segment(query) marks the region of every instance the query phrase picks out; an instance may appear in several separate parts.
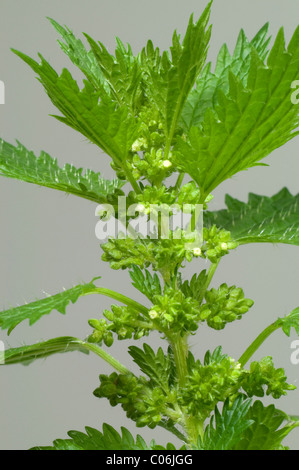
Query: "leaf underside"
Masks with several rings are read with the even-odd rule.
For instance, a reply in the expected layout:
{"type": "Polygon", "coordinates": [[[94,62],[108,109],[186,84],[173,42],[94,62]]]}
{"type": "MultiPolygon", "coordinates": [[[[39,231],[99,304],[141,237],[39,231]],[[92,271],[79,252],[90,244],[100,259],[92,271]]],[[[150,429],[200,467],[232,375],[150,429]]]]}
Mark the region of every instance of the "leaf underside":
{"type": "Polygon", "coordinates": [[[3,364],[8,365],[20,363],[24,365],[27,365],[36,360],[44,358],[59,353],[63,353],[75,351],[79,351],[88,354],[89,352],[85,345],[85,343],[79,339],[72,337],[64,336],[33,344],[9,349],[4,351],[4,359],[3,364]]]}
{"type": "Polygon", "coordinates": [[[241,244],[263,242],[299,245],[299,193],[295,197],[289,192],[287,188],[284,188],[272,197],[262,196],[250,193],[247,203],[237,200],[226,194],[225,200],[227,208],[215,212],[207,211],[204,214],[204,224],[209,226],[214,224],[231,232],[232,238],[241,244]]]}

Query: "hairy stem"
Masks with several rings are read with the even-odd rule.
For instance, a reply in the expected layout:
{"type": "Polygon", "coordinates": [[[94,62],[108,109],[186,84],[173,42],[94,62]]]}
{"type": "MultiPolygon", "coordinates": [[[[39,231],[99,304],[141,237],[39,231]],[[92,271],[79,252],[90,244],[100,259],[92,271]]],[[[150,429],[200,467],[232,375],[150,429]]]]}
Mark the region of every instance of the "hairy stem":
{"type": "Polygon", "coordinates": [[[241,356],[238,361],[241,365],[241,367],[245,367],[244,366],[256,351],[267,338],[275,331],[281,327],[281,322],[277,321],[265,328],[249,346],[241,356]]]}
{"type": "Polygon", "coordinates": [[[126,164],[124,166],[123,164],[123,169],[125,172],[126,176],[132,187],[137,194],[140,194],[141,192],[141,190],[138,184],[134,178],[132,174],[128,168],[126,164]]]}
{"type": "Polygon", "coordinates": [[[185,435],[180,432],[175,426],[170,426],[167,422],[163,421],[160,421],[157,425],[167,430],[173,434],[184,442],[186,442],[188,441],[185,435]]]}
{"type": "Polygon", "coordinates": [[[123,303],[128,306],[133,308],[139,312],[143,313],[144,315],[148,316],[148,308],[136,301],[124,295],[110,289],[102,287],[97,287],[99,288],[96,288],[92,291],[85,294],[83,295],[97,294],[101,294],[114,299],[123,303]]]}
{"type": "MultiPolygon", "coordinates": [[[[177,374],[178,380],[178,384],[180,388],[184,387],[189,374],[188,373],[187,361],[188,349],[187,335],[183,336],[178,334],[169,338],[171,346],[173,351],[177,374]]],[[[183,426],[185,429],[188,436],[188,441],[190,445],[196,443],[199,434],[202,435],[202,423],[199,422],[198,419],[193,416],[186,413],[182,413],[183,422],[183,426]]]]}
{"type": "Polygon", "coordinates": [[[170,343],[174,354],[174,359],[176,366],[177,373],[179,386],[183,386],[185,383],[187,376],[188,376],[187,361],[186,362],[188,351],[187,336],[181,336],[179,333],[170,339],[170,343]]]}
{"type": "Polygon", "coordinates": [[[82,343],[83,347],[93,352],[104,360],[108,363],[116,370],[122,374],[131,374],[131,371],[128,369],[122,364],[99,346],[93,343],[82,341],[82,343]]]}
{"type": "Polygon", "coordinates": [[[217,268],[219,264],[220,260],[220,259],[216,262],[211,264],[209,268],[206,281],[203,287],[198,301],[199,301],[199,304],[201,304],[204,298],[206,292],[211,282],[217,268]]]}

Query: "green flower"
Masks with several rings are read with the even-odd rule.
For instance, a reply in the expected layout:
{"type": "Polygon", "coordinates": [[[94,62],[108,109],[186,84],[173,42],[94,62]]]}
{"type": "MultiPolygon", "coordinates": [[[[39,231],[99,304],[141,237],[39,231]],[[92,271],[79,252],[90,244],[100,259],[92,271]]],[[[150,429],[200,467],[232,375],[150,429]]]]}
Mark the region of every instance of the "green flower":
{"type": "Polygon", "coordinates": [[[250,307],[254,304],[253,300],[245,298],[243,290],[234,286],[228,287],[226,283],[224,283],[217,289],[213,288],[205,293],[205,297],[206,303],[201,307],[200,320],[207,322],[208,326],[217,330],[223,329],[227,323],[241,319],[242,315],[248,311],[250,307]]]}

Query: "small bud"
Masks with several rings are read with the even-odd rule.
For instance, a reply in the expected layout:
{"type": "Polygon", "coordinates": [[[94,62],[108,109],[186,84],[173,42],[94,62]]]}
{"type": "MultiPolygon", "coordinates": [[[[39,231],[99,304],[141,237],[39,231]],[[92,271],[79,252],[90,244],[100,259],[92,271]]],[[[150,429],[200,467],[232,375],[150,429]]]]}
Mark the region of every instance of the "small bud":
{"type": "Polygon", "coordinates": [[[170,168],[172,166],[172,162],[171,164],[170,160],[165,160],[163,163],[163,167],[166,168],[170,168]]]}
{"type": "Polygon", "coordinates": [[[225,251],[229,248],[228,247],[227,243],[223,242],[220,246],[223,251],[225,251]]]}
{"type": "Polygon", "coordinates": [[[97,319],[90,319],[89,321],[88,319],[88,323],[92,328],[96,329],[100,329],[101,327],[101,322],[97,319]]]}
{"type": "Polygon", "coordinates": [[[102,340],[103,336],[101,332],[95,330],[88,338],[88,342],[93,343],[100,343],[102,340]]]}
{"type": "Polygon", "coordinates": [[[201,253],[201,249],[197,247],[198,248],[194,248],[192,251],[195,257],[196,256],[200,256],[202,252],[201,253]]]}
{"type": "Polygon", "coordinates": [[[108,347],[112,346],[113,342],[114,341],[113,336],[111,332],[109,332],[104,338],[104,342],[107,347],[108,347]]]}
{"type": "Polygon", "coordinates": [[[127,333],[127,329],[125,327],[121,327],[118,332],[118,335],[124,338],[126,337],[127,333]]]}
{"type": "Polygon", "coordinates": [[[153,319],[157,318],[158,314],[155,310],[150,310],[149,313],[150,318],[153,319]]]}
{"type": "Polygon", "coordinates": [[[143,138],[139,138],[141,139],[137,139],[132,145],[132,146],[131,150],[134,152],[137,152],[141,150],[143,149],[141,148],[147,148],[147,143],[145,139],[143,138]]]}
{"type": "Polygon", "coordinates": [[[206,253],[207,257],[210,258],[215,258],[217,255],[217,253],[215,249],[208,249],[206,253]]]}

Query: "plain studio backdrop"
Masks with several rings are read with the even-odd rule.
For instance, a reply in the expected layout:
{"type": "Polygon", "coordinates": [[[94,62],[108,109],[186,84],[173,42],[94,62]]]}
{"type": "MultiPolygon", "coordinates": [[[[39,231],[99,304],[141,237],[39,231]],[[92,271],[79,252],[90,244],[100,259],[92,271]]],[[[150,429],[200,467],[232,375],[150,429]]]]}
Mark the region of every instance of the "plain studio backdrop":
{"type": "MultiPolygon", "coordinates": [[[[167,0],[85,0],[38,0],[1,0],[0,37],[0,78],[5,84],[5,105],[0,105],[1,127],[0,137],[14,145],[16,139],[37,154],[43,149],[57,159],[60,165],[69,162],[78,167],[90,167],[109,179],[113,175],[108,157],[81,135],[51,117],[56,111],[31,69],[10,51],[11,46],[35,58],[40,51],[58,72],[67,67],[82,85],[82,77],[59,48],[57,33],[45,17],[50,17],[67,26],[82,39],[82,31],[102,42],[113,53],[116,35],[125,43],[130,43],[135,53],[139,52],[149,38],[162,50],[169,48],[174,29],[183,34],[191,12],[198,19],[207,2],[200,0],[173,1],[167,0]]],[[[88,282],[95,276],[102,276],[102,284],[141,301],[142,295],[131,286],[128,273],[111,270],[101,259],[100,243],[95,234],[95,204],[63,193],[14,180],[0,178],[0,308],[6,309],[44,296],[44,292],[54,294],[81,282],[88,282]]],[[[112,408],[106,399],[98,399],[91,393],[99,385],[98,374],[112,372],[112,368],[96,356],[72,352],[37,361],[28,366],[17,365],[0,368],[0,449],[27,449],[36,445],[50,445],[55,438],[65,438],[70,429],[84,431],[85,425],[101,429],[104,421],[116,427],[126,426],[135,436],[138,432],[149,442],[153,436],[160,443],[177,442],[176,438],[162,429],[136,428],[119,406],[112,408]]],[[[223,258],[213,281],[215,287],[224,282],[242,287],[246,296],[256,301],[253,307],[241,320],[233,323],[220,332],[202,326],[191,340],[192,352],[201,359],[206,351],[221,344],[225,353],[237,358],[259,333],[279,316],[283,316],[299,305],[298,285],[299,247],[285,245],[253,244],[240,247],[223,258]]],[[[208,59],[214,63],[220,48],[225,41],[232,52],[241,27],[251,40],[263,24],[269,21],[272,38],[283,25],[288,42],[298,23],[298,0],[215,0],[211,17],[213,27],[208,59]]],[[[298,193],[299,137],[273,153],[264,161],[271,166],[256,168],[237,174],[214,191],[213,209],[223,208],[225,193],[246,202],[249,192],[271,196],[285,186],[294,194],[298,193]]],[[[84,338],[92,331],[87,322],[89,318],[100,318],[102,310],[114,302],[104,297],[89,296],[68,307],[66,316],[54,311],[29,328],[27,320],[19,325],[9,337],[1,330],[0,338],[8,348],[66,335],[84,338]]],[[[291,363],[291,342],[297,337],[293,332],[289,338],[278,330],[263,345],[254,356],[256,360],[268,355],[272,356],[276,367],[284,367],[290,383],[298,385],[299,365],[291,363]]],[[[274,402],[278,407],[291,414],[299,414],[299,389],[274,402]]],[[[130,341],[115,342],[110,350],[123,364],[136,370],[127,351],[130,341]]],[[[185,279],[204,268],[203,260],[189,263],[184,272],[185,279]]],[[[295,430],[285,441],[292,449],[299,450],[299,430],[295,430]]],[[[157,334],[144,339],[155,348],[162,344],[157,334]]],[[[266,397],[262,400],[267,404],[275,400],[266,397]]],[[[143,339],[136,343],[141,347],[143,339]]]]}

